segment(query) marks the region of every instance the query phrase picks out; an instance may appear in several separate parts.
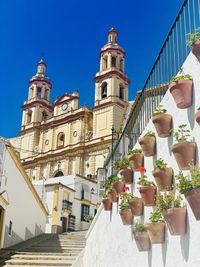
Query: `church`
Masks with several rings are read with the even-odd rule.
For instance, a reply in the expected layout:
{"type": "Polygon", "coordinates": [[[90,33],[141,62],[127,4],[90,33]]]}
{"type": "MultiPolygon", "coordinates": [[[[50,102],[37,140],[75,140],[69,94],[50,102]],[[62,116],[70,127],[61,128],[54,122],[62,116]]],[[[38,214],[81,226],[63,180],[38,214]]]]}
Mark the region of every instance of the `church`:
{"type": "Polygon", "coordinates": [[[118,32],[112,27],[108,32],[108,42],[101,48],[100,55],[100,68],[94,77],[95,89],[95,96],[93,109],[89,109],[86,105],[79,107],[79,94],[76,90],[71,94],[65,93],[53,102],[49,101],[52,88],[52,84],[46,73],[46,64],[43,58],[37,63],[37,73],[29,80],[28,98],[22,105],[23,112],[20,136],[10,140],[13,146],[19,150],[22,163],[28,175],[33,182],[44,178],[64,176],[76,174],[92,179],[96,179],[96,172],[99,167],[102,167],[112,142],[112,127],[118,132],[121,130],[126,118],[129,105],[128,98],[128,86],[130,82],[125,72],[125,51],[117,42],[118,32]]]}

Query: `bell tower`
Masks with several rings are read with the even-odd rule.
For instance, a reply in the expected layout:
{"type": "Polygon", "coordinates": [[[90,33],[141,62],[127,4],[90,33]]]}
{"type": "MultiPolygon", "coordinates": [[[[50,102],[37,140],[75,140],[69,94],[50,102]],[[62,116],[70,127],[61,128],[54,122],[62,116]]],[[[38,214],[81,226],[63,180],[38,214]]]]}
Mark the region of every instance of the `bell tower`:
{"type": "Polygon", "coordinates": [[[95,93],[94,122],[93,128],[95,137],[100,137],[104,135],[109,135],[112,127],[113,125],[117,132],[121,129],[123,122],[124,117],[128,103],[128,86],[130,82],[127,75],[125,73],[125,53],[124,49],[119,46],[117,38],[119,33],[112,27],[108,32],[108,42],[101,48],[100,55],[100,71],[96,73],[96,76],[94,77],[95,85],[95,93]]]}
{"type": "Polygon", "coordinates": [[[42,59],[38,62],[37,67],[37,73],[30,79],[29,84],[28,100],[26,100],[22,106],[23,112],[21,134],[27,130],[31,129],[34,127],[38,126],[44,121],[45,121],[52,116],[52,112],[53,108],[51,103],[50,102],[50,91],[52,86],[50,81],[48,77],[46,75],[46,65],[45,61],[42,59]]]}

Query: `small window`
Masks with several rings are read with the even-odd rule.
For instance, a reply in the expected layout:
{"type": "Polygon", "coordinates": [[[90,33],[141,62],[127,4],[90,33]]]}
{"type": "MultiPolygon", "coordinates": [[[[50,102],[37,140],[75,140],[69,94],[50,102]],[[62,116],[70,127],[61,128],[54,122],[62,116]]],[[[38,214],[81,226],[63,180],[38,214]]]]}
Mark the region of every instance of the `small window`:
{"type": "Polygon", "coordinates": [[[58,134],[57,139],[57,148],[65,147],[64,146],[64,141],[65,137],[64,132],[63,134],[62,132],[58,134]]]}
{"type": "Polygon", "coordinates": [[[124,72],[123,71],[123,59],[120,59],[120,71],[124,72]]]}
{"type": "Polygon", "coordinates": [[[56,177],[60,177],[64,176],[64,173],[61,171],[57,171],[55,175],[53,176],[56,177]]]}
{"type": "Polygon", "coordinates": [[[116,57],[112,56],[111,59],[111,67],[116,67],[116,57]]]}
{"type": "Polygon", "coordinates": [[[37,97],[40,98],[41,98],[41,96],[42,88],[38,87],[37,88],[37,97]]]}
{"type": "Polygon", "coordinates": [[[30,109],[27,113],[27,119],[26,120],[27,124],[31,123],[32,119],[32,112],[30,109]]]}
{"type": "Polygon", "coordinates": [[[45,90],[45,92],[44,99],[47,100],[48,100],[48,90],[45,90]]]}
{"type": "Polygon", "coordinates": [[[11,220],[9,223],[9,226],[8,233],[11,237],[12,231],[12,224],[13,224],[11,220]]]}
{"type": "Polygon", "coordinates": [[[46,111],[43,111],[42,114],[42,121],[46,121],[48,117],[48,115],[46,111]]]}
{"type": "Polygon", "coordinates": [[[122,85],[120,85],[119,92],[119,98],[123,100],[124,100],[124,89],[122,85]]]}
{"type": "Polygon", "coordinates": [[[102,90],[101,95],[102,99],[107,97],[107,84],[105,81],[102,85],[102,90]]]}
{"type": "Polygon", "coordinates": [[[103,70],[106,70],[107,68],[107,60],[108,62],[107,57],[106,55],[104,58],[103,56],[103,67],[102,65],[103,70]]]}
{"type": "Polygon", "coordinates": [[[85,221],[84,218],[86,215],[89,215],[89,209],[90,209],[89,205],[81,204],[81,221],[85,221]]]}

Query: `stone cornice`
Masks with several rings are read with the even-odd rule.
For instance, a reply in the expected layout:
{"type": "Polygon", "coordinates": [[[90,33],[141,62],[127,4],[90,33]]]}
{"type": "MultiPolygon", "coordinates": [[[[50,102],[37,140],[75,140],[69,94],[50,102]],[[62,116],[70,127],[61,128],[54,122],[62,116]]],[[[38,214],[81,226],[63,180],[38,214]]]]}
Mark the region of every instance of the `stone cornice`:
{"type": "Polygon", "coordinates": [[[108,71],[107,73],[100,75],[94,77],[94,81],[97,83],[104,79],[109,78],[114,75],[116,75],[123,80],[128,84],[130,84],[130,81],[126,75],[117,70],[110,70],[112,71],[108,71]]]}
{"type": "Polygon", "coordinates": [[[31,107],[35,107],[37,104],[41,105],[45,107],[51,111],[53,110],[53,106],[50,104],[48,104],[44,102],[41,100],[37,100],[39,99],[35,100],[29,103],[25,104],[22,105],[22,109],[25,110],[31,107]]]}
{"type": "Polygon", "coordinates": [[[95,110],[101,109],[107,107],[109,107],[115,105],[121,106],[122,108],[126,107],[127,103],[124,102],[124,104],[119,102],[115,102],[109,101],[110,102],[103,103],[96,106],[91,110],[93,111],[97,111],[95,110]]]}
{"type": "Polygon", "coordinates": [[[100,58],[104,53],[109,52],[119,52],[123,54],[125,57],[126,54],[124,50],[120,48],[115,48],[107,47],[109,48],[102,49],[100,52],[100,58]]]}

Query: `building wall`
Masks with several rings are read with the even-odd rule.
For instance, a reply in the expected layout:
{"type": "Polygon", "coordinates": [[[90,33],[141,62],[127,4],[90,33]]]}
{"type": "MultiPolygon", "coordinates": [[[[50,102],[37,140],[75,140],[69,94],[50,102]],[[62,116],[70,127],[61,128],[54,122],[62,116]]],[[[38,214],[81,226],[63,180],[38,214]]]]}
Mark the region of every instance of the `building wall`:
{"type": "MultiPolygon", "coordinates": [[[[117,205],[114,204],[112,213],[104,211],[101,206],[97,217],[90,229],[87,238],[87,243],[84,258],[84,267],[120,267],[122,266],[127,267],[131,266],[138,267],[178,267],[196,267],[200,266],[200,258],[199,254],[200,238],[199,222],[195,218],[189,205],[183,196],[183,201],[187,206],[187,233],[182,236],[171,236],[166,228],[165,244],[153,244],[151,250],[147,252],[139,252],[136,246],[135,241],[131,232],[131,227],[122,224],[117,205]]],[[[200,69],[200,65],[192,54],[190,54],[183,66],[184,72],[193,76],[194,87],[193,102],[192,108],[184,109],[178,109],[168,90],[161,103],[173,117],[173,126],[175,131],[181,123],[187,124],[192,133],[190,137],[194,138],[197,144],[197,164],[200,164],[199,152],[200,148],[200,129],[194,118],[194,114],[199,106],[200,100],[200,81],[199,77],[200,69]]],[[[172,136],[165,138],[159,138],[156,134],[157,146],[157,154],[153,157],[145,157],[145,161],[144,165],[147,170],[147,175],[149,179],[153,181],[152,172],[155,160],[161,158],[170,166],[174,169],[175,175],[180,171],[171,151],[171,146],[176,142],[172,136]]],[[[133,187],[130,189],[135,195],[139,195],[137,188],[137,182],[141,173],[135,171],[133,187]]],[[[151,207],[144,207],[144,222],[148,222],[149,215],[153,208],[151,207]]],[[[153,124],[150,120],[144,132],[148,130],[156,131],[153,124]]],[[[137,143],[135,148],[140,148],[137,143]]],[[[183,171],[185,175],[189,171],[183,171]]],[[[135,217],[134,220],[139,219],[139,217],[135,217]]]]}
{"type": "Polygon", "coordinates": [[[45,209],[41,207],[40,199],[35,197],[33,193],[34,189],[32,185],[27,183],[25,179],[8,151],[6,151],[4,166],[5,177],[2,181],[2,189],[7,191],[3,195],[7,200],[9,204],[7,206],[5,212],[4,222],[3,229],[3,239],[2,246],[5,248],[38,235],[45,232],[45,227],[47,216],[45,209]],[[8,232],[10,220],[12,223],[12,231],[10,236],[8,232]],[[31,213],[31,217],[27,215],[31,213]]]}

